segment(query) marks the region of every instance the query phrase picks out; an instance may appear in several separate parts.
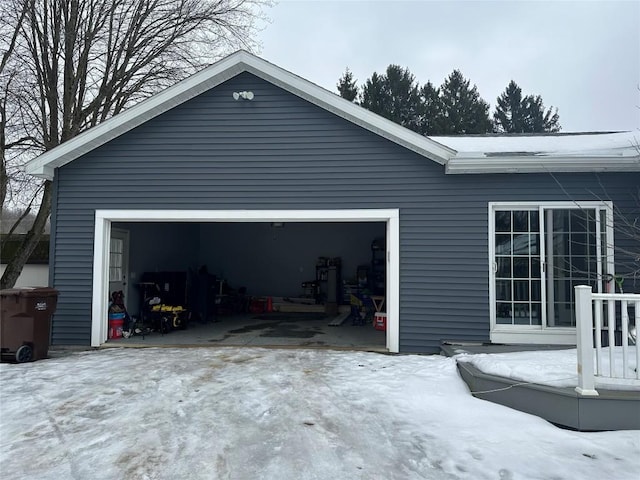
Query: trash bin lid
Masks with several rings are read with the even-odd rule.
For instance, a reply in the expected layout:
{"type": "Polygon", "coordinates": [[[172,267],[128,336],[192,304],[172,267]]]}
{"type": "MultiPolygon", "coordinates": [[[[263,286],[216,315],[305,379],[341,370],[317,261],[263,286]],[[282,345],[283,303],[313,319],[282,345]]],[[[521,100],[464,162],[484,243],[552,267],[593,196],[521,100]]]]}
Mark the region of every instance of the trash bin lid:
{"type": "Polygon", "coordinates": [[[59,292],[56,289],[48,287],[19,287],[15,288],[7,289],[0,290],[0,296],[17,297],[42,297],[57,296],[59,292]]]}

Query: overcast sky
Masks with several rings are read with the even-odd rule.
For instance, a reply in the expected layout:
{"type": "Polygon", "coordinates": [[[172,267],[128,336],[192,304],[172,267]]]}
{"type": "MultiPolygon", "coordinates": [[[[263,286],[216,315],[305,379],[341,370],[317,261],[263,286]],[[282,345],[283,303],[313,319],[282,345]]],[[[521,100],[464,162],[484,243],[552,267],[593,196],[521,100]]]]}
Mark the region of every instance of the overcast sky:
{"type": "Polygon", "coordinates": [[[455,69],[460,69],[467,79],[477,85],[480,95],[494,108],[498,96],[513,78],[525,94],[541,95],[546,106],[557,106],[563,132],[640,130],[640,1],[470,1],[333,1],[282,0],[267,12],[272,22],[262,31],[259,39],[262,43],[261,57],[334,92],[337,81],[348,65],[360,85],[375,71],[382,73],[391,62],[409,68],[421,85],[429,80],[437,86],[455,69]]]}

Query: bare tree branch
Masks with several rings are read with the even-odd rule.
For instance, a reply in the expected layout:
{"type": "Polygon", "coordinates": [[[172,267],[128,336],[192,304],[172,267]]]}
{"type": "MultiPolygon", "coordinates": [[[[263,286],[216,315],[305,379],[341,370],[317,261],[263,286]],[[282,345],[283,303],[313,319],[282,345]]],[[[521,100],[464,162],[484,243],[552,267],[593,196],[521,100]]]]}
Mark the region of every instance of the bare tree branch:
{"type": "Polygon", "coordinates": [[[38,188],[32,197],[30,202],[28,205],[13,224],[7,235],[4,240],[0,246],[0,250],[4,250],[5,244],[14,233],[21,223],[30,215],[33,205],[38,198],[42,188],[38,188]]]}
{"type": "MultiPolygon", "coordinates": [[[[39,182],[28,184],[19,173],[19,164],[76,136],[83,131],[115,115],[151,94],[180,80],[238,48],[253,49],[257,47],[254,38],[258,25],[264,18],[263,9],[272,5],[270,0],[0,0],[0,46],[3,52],[0,89],[7,93],[0,101],[3,164],[2,175],[2,202],[12,192],[25,199],[39,182]],[[6,154],[9,148],[20,152],[10,158],[15,166],[8,165],[6,154]]],[[[42,200],[32,228],[0,281],[0,286],[12,285],[39,238],[49,215],[51,186],[44,181],[42,200]]]]}
{"type": "MultiPolygon", "coordinates": [[[[7,107],[7,100],[12,79],[14,78],[16,72],[12,72],[7,76],[7,80],[2,82],[4,94],[0,103],[0,211],[2,211],[7,194],[8,180],[5,151],[12,147],[14,142],[7,143],[6,139],[7,107]]],[[[23,22],[29,8],[33,0],[21,0],[13,7],[18,7],[19,14],[13,25],[7,24],[11,32],[9,41],[4,50],[0,62],[0,78],[4,77],[5,71],[15,49],[23,22]]],[[[0,34],[6,34],[8,29],[2,28],[0,34]]],[[[9,16],[3,17],[6,23],[9,16]]]]}
{"type": "MultiPolygon", "coordinates": [[[[622,280],[627,279],[633,281],[635,285],[640,279],[640,187],[637,187],[635,192],[629,192],[628,201],[636,207],[632,210],[624,211],[614,202],[612,219],[606,219],[607,223],[604,227],[612,228],[618,240],[613,244],[613,258],[616,268],[616,277],[622,280]],[[630,244],[636,247],[630,249],[622,245],[630,244]]],[[[583,209],[561,182],[552,172],[548,172],[555,182],[566,196],[579,208],[585,213],[587,221],[595,223],[595,219],[588,209],[583,209]]],[[[589,194],[601,202],[610,201],[611,198],[600,176],[595,174],[602,193],[589,190],[589,194]]],[[[572,272],[584,275],[593,275],[593,272],[585,272],[573,269],[572,272]]],[[[608,259],[607,255],[603,253],[603,258],[608,259]]],[[[606,278],[604,280],[610,281],[614,278],[606,278]]]]}

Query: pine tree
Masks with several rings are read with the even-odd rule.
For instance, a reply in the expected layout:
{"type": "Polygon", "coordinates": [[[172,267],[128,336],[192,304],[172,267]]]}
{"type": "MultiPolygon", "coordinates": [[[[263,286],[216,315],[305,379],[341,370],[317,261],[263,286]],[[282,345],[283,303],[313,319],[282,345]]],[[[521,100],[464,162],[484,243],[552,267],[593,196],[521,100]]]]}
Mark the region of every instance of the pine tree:
{"type": "Polygon", "coordinates": [[[382,115],[388,118],[390,118],[384,113],[390,111],[390,102],[387,94],[386,79],[375,71],[371,77],[367,79],[361,90],[361,100],[360,105],[375,113],[382,115]]]}
{"type": "Polygon", "coordinates": [[[558,132],[562,129],[559,123],[559,116],[556,108],[554,112],[553,107],[551,107],[545,111],[544,105],[541,96],[537,96],[529,95],[523,99],[524,108],[526,113],[528,132],[558,132]]]}
{"type": "Polygon", "coordinates": [[[504,133],[526,133],[549,132],[556,132],[560,130],[559,119],[557,112],[549,109],[545,112],[544,106],[540,96],[535,96],[530,95],[523,98],[521,89],[512,79],[504,92],[497,99],[497,105],[493,116],[494,124],[494,131],[504,133]]]}
{"type": "Polygon", "coordinates": [[[397,65],[389,65],[385,74],[380,75],[374,72],[371,78],[366,81],[362,89],[361,105],[371,111],[378,114],[414,131],[420,131],[420,100],[419,87],[410,71],[397,65]]]}
{"type": "Polygon", "coordinates": [[[494,128],[496,132],[513,133],[521,133],[525,131],[526,126],[524,108],[521,89],[512,79],[504,91],[497,99],[497,105],[493,116],[494,122],[494,128]]]}
{"type": "Polygon", "coordinates": [[[358,89],[356,81],[353,77],[353,75],[347,66],[344,74],[339,80],[337,84],[337,88],[340,96],[352,102],[357,103],[358,93],[358,89]]]}
{"type": "Polygon", "coordinates": [[[489,104],[481,98],[475,85],[471,89],[469,80],[465,79],[460,70],[454,70],[445,80],[440,89],[441,113],[440,134],[483,134],[492,131],[492,126],[489,116],[489,104]]]}
{"type": "Polygon", "coordinates": [[[440,95],[440,90],[434,87],[432,83],[429,81],[421,87],[420,92],[420,122],[420,128],[419,132],[424,135],[435,135],[439,134],[441,129],[442,117],[440,95]]]}

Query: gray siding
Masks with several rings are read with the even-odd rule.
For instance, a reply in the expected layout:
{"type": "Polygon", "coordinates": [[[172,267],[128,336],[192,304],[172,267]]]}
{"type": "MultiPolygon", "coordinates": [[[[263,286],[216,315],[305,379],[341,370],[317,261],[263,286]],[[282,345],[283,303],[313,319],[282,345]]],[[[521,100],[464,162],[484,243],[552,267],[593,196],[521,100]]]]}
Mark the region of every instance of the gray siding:
{"type": "Polygon", "coordinates": [[[443,167],[319,108],[252,75],[245,73],[166,113],[59,169],[56,174],[56,229],[53,283],[61,292],[53,330],[53,344],[89,344],[90,334],[94,210],[98,208],[189,209],[301,209],[400,208],[400,349],[404,352],[436,352],[441,339],[489,340],[487,207],[490,201],[592,200],[607,196],[623,209],[635,208],[631,195],[640,183],[640,174],[571,174],[555,175],[562,187],[550,175],[445,175],[443,167]],[[256,98],[250,102],[233,101],[232,91],[253,90],[256,98]]]}

